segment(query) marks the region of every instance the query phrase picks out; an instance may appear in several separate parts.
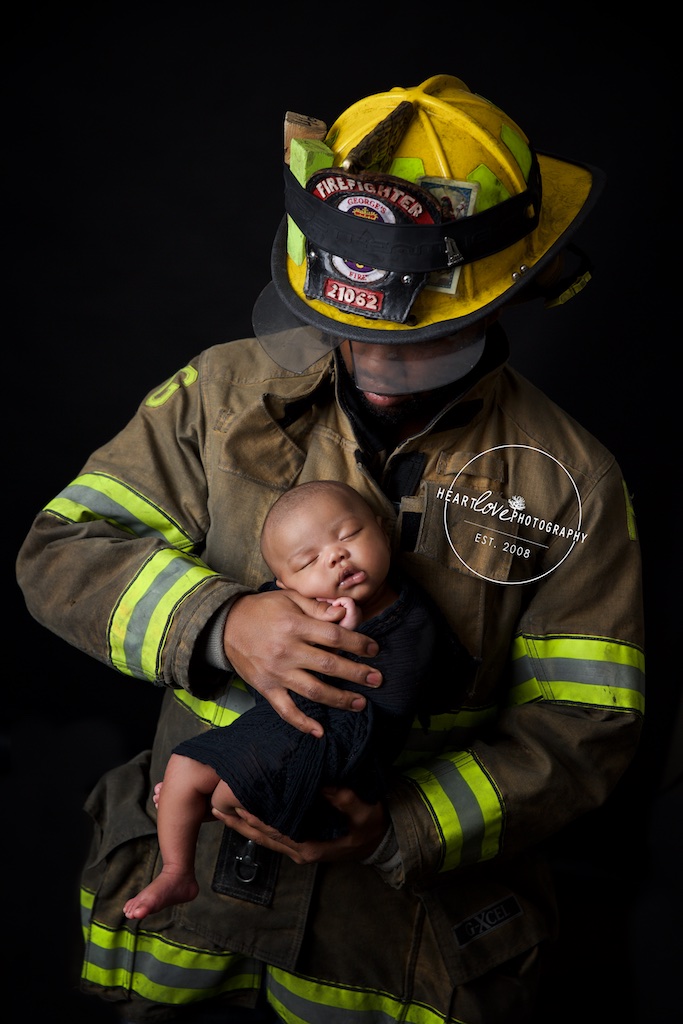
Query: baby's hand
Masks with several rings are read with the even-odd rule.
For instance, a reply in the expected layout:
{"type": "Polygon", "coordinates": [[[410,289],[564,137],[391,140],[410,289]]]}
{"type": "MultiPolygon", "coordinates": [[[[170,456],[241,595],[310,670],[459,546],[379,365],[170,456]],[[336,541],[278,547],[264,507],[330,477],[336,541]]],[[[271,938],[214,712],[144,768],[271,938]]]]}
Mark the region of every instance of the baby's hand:
{"type": "Polygon", "coordinates": [[[362,620],[362,615],[360,610],[353,599],[349,597],[344,597],[333,600],[319,598],[319,602],[327,602],[329,606],[329,618],[345,628],[353,631],[358,628],[362,620]],[[343,611],[342,619],[339,618],[339,611],[340,607],[343,611]]]}
{"type": "Polygon", "coordinates": [[[156,808],[158,809],[159,800],[159,796],[163,782],[159,782],[154,786],[153,797],[153,801],[156,808]]]}

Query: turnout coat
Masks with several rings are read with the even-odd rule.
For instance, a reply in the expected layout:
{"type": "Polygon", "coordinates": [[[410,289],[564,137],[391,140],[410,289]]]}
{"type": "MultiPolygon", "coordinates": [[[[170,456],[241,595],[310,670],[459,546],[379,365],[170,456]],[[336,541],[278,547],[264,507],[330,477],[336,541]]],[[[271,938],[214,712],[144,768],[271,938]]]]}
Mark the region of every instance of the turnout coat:
{"type": "MultiPolygon", "coordinates": [[[[536,849],[547,837],[605,800],[626,768],[638,742],[643,708],[643,636],[640,556],[632,504],[614,456],[508,364],[505,338],[498,326],[490,333],[483,365],[463,383],[463,394],[423,432],[383,452],[359,434],[340,394],[332,355],[298,376],[276,367],[252,338],[208,348],[145,399],[127,427],[90,457],[80,474],[39,513],[19,555],[18,576],[32,615],[76,647],[113,668],[166,689],[153,748],[106,774],[87,801],[95,830],[83,876],[83,989],[122,1003],[124,1017],[159,1021],[175,1006],[210,998],[251,1006],[262,983],[284,1020],[333,1021],[480,1021],[479,983],[535,956],[535,949],[557,931],[552,885],[536,849]],[[439,681],[453,700],[414,728],[398,761],[387,801],[400,858],[392,866],[352,863],[295,866],[288,858],[249,849],[218,822],[203,824],[197,854],[199,898],[135,923],[123,917],[123,903],[160,869],[152,792],[173,746],[203,728],[226,726],[251,703],[242,681],[210,667],[202,654],[207,630],[215,615],[239,594],[256,591],[269,573],[259,554],[260,524],[273,501],[291,486],[311,479],[339,479],[355,487],[386,522],[398,567],[430,593],[477,664],[476,679],[464,689],[456,677],[439,681]]],[[[492,985],[490,999],[511,998],[492,985]]]]}

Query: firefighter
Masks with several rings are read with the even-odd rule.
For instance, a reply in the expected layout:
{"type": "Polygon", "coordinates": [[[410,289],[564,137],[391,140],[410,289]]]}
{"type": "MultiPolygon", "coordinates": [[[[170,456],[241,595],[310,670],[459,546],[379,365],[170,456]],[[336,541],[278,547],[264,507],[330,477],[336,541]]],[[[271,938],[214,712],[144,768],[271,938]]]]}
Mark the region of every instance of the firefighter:
{"type": "Polygon", "coordinates": [[[509,305],[536,299],[560,310],[591,278],[572,236],[601,193],[602,174],[592,167],[539,152],[513,119],[452,75],[438,75],[415,87],[391,89],[356,101],[329,126],[312,115],[285,117],[285,210],[272,250],[272,278],[253,306],[254,337],[211,346],[145,397],[130,421],[37,516],[18,556],[18,576],[30,613],[69,643],[123,673],[166,688],[153,748],[105,774],[87,800],[94,838],[82,875],[83,990],[110,1002],[125,1021],[240,1021],[507,1024],[530,1017],[544,956],[559,927],[552,878],[540,852],[546,840],[606,800],[635,754],[645,705],[640,551],[632,503],[615,456],[511,366],[503,316],[509,305]],[[259,526],[276,496],[315,478],[344,480],[358,490],[386,526],[398,567],[430,593],[477,664],[466,692],[447,673],[436,688],[453,696],[415,726],[395,763],[387,799],[369,805],[344,788],[324,794],[346,817],[349,830],[341,839],[295,843],[243,809],[205,821],[197,847],[198,898],[137,921],[124,917],[124,903],[160,871],[153,796],[173,746],[202,729],[226,727],[252,704],[251,686],[295,727],[315,733],[319,726],[295,706],[291,692],[354,714],[366,699],[318,679],[314,671],[370,687],[383,684],[373,665],[376,644],[294,605],[283,592],[257,592],[268,572],[259,552],[259,526]]]}

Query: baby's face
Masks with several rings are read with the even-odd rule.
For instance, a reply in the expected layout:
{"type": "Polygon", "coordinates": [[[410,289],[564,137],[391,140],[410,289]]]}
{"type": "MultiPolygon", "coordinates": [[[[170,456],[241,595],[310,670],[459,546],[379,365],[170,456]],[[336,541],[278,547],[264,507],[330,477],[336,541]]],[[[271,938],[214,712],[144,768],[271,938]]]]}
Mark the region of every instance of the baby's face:
{"type": "Polygon", "coordinates": [[[304,597],[334,599],[348,595],[361,604],[375,594],[386,578],[390,562],[389,543],[377,517],[361,502],[348,501],[337,494],[315,496],[277,527],[269,538],[269,563],[280,585],[296,591],[304,597]]]}

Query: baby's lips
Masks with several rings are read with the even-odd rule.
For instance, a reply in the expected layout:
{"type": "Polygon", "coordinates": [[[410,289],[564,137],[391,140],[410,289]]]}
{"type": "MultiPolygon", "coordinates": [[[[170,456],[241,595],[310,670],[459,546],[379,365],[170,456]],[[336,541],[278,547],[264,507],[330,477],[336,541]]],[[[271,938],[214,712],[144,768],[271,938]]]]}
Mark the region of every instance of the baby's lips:
{"type": "Polygon", "coordinates": [[[366,574],[364,570],[355,570],[351,574],[340,579],[339,586],[346,588],[357,585],[365,581],[366,577],[366,574]]]}

